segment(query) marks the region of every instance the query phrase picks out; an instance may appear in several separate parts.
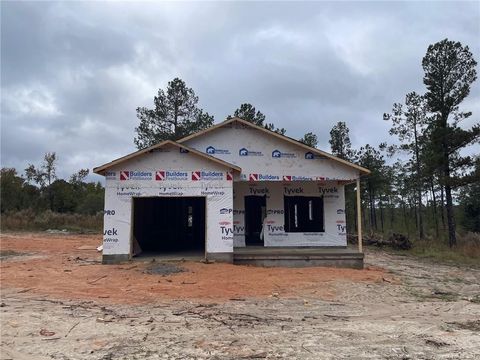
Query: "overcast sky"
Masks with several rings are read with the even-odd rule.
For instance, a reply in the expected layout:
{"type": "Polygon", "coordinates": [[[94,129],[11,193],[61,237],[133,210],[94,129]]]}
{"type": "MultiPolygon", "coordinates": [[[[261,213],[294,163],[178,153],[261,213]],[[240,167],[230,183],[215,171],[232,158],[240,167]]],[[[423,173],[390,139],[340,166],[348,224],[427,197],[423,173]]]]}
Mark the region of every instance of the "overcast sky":
{"type": "MultiPolygon", "coordinates": [[[[207,3],[49,2],[11,2],[1,1],[1,165],[22,170],[30,163],[39,164],[45,152],[57,152],[61,176],[65,177],[81,168],[92,168],[135,150],[133,142],[134,129],[138,122],[135,110],[138,106],[152,106],[153,95],[175,77],[181,77],[199,96],[200,107],[214,115],[216,123],[221,121],[242,103],[249,102],[266,115],[268,121],[287,129],[287,135],[298,138],[311,130],[319,136],[319,148],[329,151],[329,130],[337,121],[346,121],[354,147],[394,140],[388,136],[389,125],[382,120],[383,113],[390,111],[393,103],[403,101],[406,93],[413,90],[423,93],[421,60],[429,45],[447,37],[469,46],[476,59],[480,63],[480,2],[392,2],[225,3],[211,2],[207,3]]],[[[475,112],[472,121],[478,121],[480,112],[480,86],[477,80],[463,108],[475,112]]]]}

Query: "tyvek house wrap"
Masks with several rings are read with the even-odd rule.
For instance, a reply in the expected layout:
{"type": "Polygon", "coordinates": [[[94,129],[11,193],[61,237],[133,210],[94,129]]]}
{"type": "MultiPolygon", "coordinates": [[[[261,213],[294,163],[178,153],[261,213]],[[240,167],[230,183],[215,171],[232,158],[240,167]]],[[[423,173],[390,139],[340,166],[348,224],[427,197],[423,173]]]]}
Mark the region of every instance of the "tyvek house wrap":
{"type": "Polygon", "coordinates": [[[240,247],[245,246],[245,210],[244,195],[265,195],[267,216],[264,222],[264,246],[346,246],[346,232],[344,186],[337,181],[351,181],[359,176],[358,170],[328,158],[315,154],[308,150],[272,135],[239,122],[233,122],[186,141],[186,145],[241,167],[242,171],[239,181],[234,183],[234,220],[233,224],[234,246],[240,247]],[[284,196],[296,195],[295,190],[300,190],[300,195],[323,197],[325,232],[285,233],[284,228],[284,196]]]}
{"type": "Polygon", "coordinates": [[[264,246],[347,246],[345,213],[344,208],[344,186],[329,183],[323,184],[312,182],[234,182],[233,221],[234,247],[245,247],[245,207],[244,196],[256,195],[266,197],[266,217],[264,221],[264,246]],[[324,210],[324,232],[302,232],[288,233],[284,231],[284,196],[292,196],[294,195],[315,196],[323,198],[324,210]]]}
{"type": "Polygon", "coordinates": [[[358,170],[339,162],[314,153],[306,149],[257,129],[238,122],[233,122],[196,137],[185,141],[183,144],[242,168],[241,179],[248,181],[282,181],[286,180],[295,181],[308,180],[312,181],[321,180],[329,181],[342,180],[355,180],[359,175],[358,170]]]}
{"type": "Polygon", "coordinates": [[[226,211],[221,209],[232,209],[233,205],[232,200],[233,196],[231,171],[223,166],[170,145],[157,150],[129,160],[111,168],[106,172],[104,234],[104,244],[103,251],[104,255],[131,254],[132,210],[132,197],[161,196],[204,196],[206,200],[206,217],[207,221],[206,232],[206,251],[210,253],[233,252],[233,235],[231,229],[233,221],[233,215],[231,211],[226,211]]]}

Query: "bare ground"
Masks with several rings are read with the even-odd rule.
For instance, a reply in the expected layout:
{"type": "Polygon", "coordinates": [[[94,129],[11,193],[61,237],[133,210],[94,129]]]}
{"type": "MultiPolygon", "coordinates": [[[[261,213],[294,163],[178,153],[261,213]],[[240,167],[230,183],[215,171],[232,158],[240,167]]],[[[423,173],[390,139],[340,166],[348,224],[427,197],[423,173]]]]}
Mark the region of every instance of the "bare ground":
{"type": "Polygon", "coordinates": [[[99,255],[93,249],[100,241],[100,236],[77,236],[33,234],[3,234],[1,238],[1,359],[286,359],[480,359],[480,270],[425,262],[409,257],[391,255],[384,252],[367,252],[367,270],[317,268],[297,269],[270,269],[240,266],[186,262],[162,264],[138,262],[123,265],[105,266],[99,264],[99,255]]]}

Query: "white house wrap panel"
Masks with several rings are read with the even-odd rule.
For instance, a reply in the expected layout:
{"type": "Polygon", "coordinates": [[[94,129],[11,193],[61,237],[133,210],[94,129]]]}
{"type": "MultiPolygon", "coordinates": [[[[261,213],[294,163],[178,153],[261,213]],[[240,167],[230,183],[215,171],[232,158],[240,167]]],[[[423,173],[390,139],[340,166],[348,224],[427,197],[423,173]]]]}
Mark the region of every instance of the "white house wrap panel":
{"type": "Polygon", "coordinates": [[[106,178],[104,241],[104,255],[132,256],[133,240],[133,198],[152,197],[158,198],[167,197],[205,197],[205,254],[232,254],[235,247],[243,247],[252,243],[251,237],[252,221],[249,216],[255,212],[257,219],[261,207],[261,222],[256,221],[255,235],[264,247],[293,246],[346,246],[346,233],[344,184],[355,181],[362,174],[367,174],[368,170],[335,158],[330,155],[297,143],[291,139],[273,134],[239,119],[232,119],[208,130],[181,140],[177,143],[167,142],[127,156],[95,169],[106,178]],[[246,210],[247,199],[250,204],[246,210]]]}
{"type": "Polygon", "coordinates": [[[300,181],[304,180],[315,181],[355,180],[358,176],[358,170],[323,156],[315,154],[311,151],[244,124],[233,122],[197,137],[185,141],[184,144],[230,163],[238,166],[242,169],[241,180],[250,181],[300,181]]]}
{"type": "Polygon", "coordinates": [[[132,197],[171,197],[194,196],[206,197],[206,216],[208,223],[206,234],[206,251],[213,253],[233,252],[233,237],[231,226],[233,219],[233,213],[221,209],[232,209],[232,200],[233,196],[231,171],[215,163],[189,153],[181,152],[179,148],[171,146],[127,161],[111,168],[105,173],[106,179],[105,211],[104,224],[104,255],[131,254],[132,204],[132,197]]]}
{"type": "Polygon", "coordinates": [[[344,206],[344,185],[323,184],[312,182],[243,182],[234,184],[234,200],[233,221],[234,247],[245,247],[245,216],[244,196],[266,196],[266,217],[264,223],[265,246],[346,246],[346,226],[344,206]],[[284,197],[284,196],[300,195],[319,197],[323,198],[325,232],[288,233],[284,231],[284,219],[285,215],[284,204],[284,197]]]}

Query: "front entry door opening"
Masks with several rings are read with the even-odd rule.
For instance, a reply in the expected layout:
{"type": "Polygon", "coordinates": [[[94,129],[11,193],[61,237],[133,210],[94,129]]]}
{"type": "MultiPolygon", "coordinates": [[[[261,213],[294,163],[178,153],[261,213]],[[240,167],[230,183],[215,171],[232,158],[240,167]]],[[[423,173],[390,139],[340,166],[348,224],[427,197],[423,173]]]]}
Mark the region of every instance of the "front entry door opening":
{"type": "Polygon", "coordinates": [[[145,253],[164,253],[198,251],[204,252],[205,248],[205,231],[206,227],[205,220],[205,197],[142,197],[133,199],[133,235],[141,249],[145,253]]]}
{"type": "Polygon", "coordinates": [[[245,196],[245,241],[246,245],[263,246],[264,244],[263,224],[266,216],[266,196],[245,196]]]}

